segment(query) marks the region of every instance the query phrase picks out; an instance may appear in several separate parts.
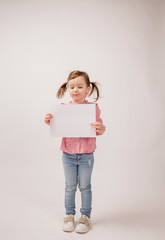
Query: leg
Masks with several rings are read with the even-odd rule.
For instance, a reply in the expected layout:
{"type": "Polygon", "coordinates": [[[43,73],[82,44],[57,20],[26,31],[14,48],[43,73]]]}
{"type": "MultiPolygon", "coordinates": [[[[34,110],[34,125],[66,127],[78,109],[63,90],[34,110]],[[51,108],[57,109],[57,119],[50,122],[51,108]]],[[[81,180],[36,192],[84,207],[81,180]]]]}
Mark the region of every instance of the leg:
{"type": "Polygon", "coordinates": [[[85,215],[90,217],[92,206],[91,208],[92,203],[92,199],[91,182],[91,176],[94,162],[93,153],[88,153],[86,154],[82,154],[80,158],[78,167],[79,183],[79,188],[81,192],[81,196],[82,204],[80,211],[82,215],[85,215]]]}
{"type": "Polygon", "coordinates": [[[75,212],[75,194],[77,187],[77,167],[76,156],[75,154],[71,154],[63,152],[62,161],[63,159],[63,165],[65,177],[65,204],[66,214],[68,215],[73,214],[74,216],[75,212]]]}

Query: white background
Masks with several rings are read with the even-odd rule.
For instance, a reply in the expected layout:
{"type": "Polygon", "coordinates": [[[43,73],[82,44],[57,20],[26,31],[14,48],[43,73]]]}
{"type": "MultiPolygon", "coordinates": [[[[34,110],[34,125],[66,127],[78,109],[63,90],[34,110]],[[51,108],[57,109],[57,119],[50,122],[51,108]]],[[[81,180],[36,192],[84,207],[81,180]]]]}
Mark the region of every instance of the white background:
{"type": "MultiPolygon", "coordinates": [[[[153,0],[67,0],[32,0],[0,0],[0,7],[0,110],[1,118],[0,131],[0,227],[0,238],[4,240],[27,239],[43,240],[58,239],[99,239],[128,240],[132,239],[151,240],[165,240],[164,224],[165,220],[165,195],[164,188],[165,176],[164,172],[165,168],[165,115],[164,111],[165,89],[164,71],[165,51],[165,1],[153,0]],[[69,234],[62,232],[61,227],[64,214],[63,198],[64,192],[64,177],[62,168],[60,147],[61,139],[50,138],[49,128],[44,122],[45,114],[49,112],[51,104],[60,104],[61,100],[56,99],[56,93],[60,85],[65,82],[70,72],[77,69],[88,72],[91,81],[96,81],[100,83],[101,98],[98,103],[102,111],[101,116],[107,128],[105,135],[97,137],[97,149],[95,153],[95,165],[93,173],[93,207],[92,220],[93,226],[90,232],[84,236],[73,233],[69,234]]],[[[79,216],[80,195],[78,190],[77,195],[77,211],[76,220],[79,216]]],[[[68,103],[69,99],[67,94],[63,101],[68,103]]]]}

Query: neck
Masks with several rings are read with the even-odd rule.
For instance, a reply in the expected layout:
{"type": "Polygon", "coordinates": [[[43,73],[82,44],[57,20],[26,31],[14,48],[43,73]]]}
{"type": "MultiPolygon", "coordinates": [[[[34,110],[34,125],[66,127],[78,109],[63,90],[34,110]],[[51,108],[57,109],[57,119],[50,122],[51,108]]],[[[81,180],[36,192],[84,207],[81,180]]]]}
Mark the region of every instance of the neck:
{"type": "Polygon", "coordinates": [[[86,100],[85,99],[79,102],[73,101],[71,102],[74,104],[83,104],[86,100]]]}

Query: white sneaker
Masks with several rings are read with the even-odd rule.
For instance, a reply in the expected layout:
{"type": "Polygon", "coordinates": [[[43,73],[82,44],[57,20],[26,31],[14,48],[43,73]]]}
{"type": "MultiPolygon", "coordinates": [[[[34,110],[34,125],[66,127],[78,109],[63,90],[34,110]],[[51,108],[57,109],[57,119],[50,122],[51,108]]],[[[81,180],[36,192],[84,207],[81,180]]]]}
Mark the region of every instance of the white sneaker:
{"type": "Polygon", "coordinates": [[[75,228],[74,223],[74,215],[66,215],[65,219],[64,217],[63,231],[70,232],[72,232],[74,229],[75,228]]]}
{"type": "Polygon", "coordinates": [[[77,224],[75,231],[78,233],[85,233],[89,231],[91,224],[90,218],[85,215],[82,215],[78,222],[78,226],[77,224]]]}

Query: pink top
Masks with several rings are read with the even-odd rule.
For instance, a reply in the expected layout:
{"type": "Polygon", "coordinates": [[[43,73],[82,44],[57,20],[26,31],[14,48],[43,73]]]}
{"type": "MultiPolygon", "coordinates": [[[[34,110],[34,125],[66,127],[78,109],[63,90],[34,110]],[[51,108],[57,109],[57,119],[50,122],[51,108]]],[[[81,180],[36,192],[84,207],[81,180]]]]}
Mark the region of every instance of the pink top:
{"type": "MultiPolygon", "coordinates": [[[[60,149],[65,152],[77,154],[77,153],[81,154],[82,153],[90,153],[95,151],[96,147],[96,137],[86,138],[80,138],[82,137],[76,138],[68,138],[64,137],[66,138],[62,138],[61,148],[60,149]]],[[[96,105],[96,121],[99,122],[103,123],[102,119],[100,118],[100,114],[101,112],[99,108],[97,102],[96,105]]],[[[88,102],[87,100],[82,104],[93,104],[92,102],[88,102]]],[[[96,133],[96,135],[102,135],[97,133],[96,133]]],[[[68,104],[72,104],[72,102],[71,102],[68,104]]]]}

